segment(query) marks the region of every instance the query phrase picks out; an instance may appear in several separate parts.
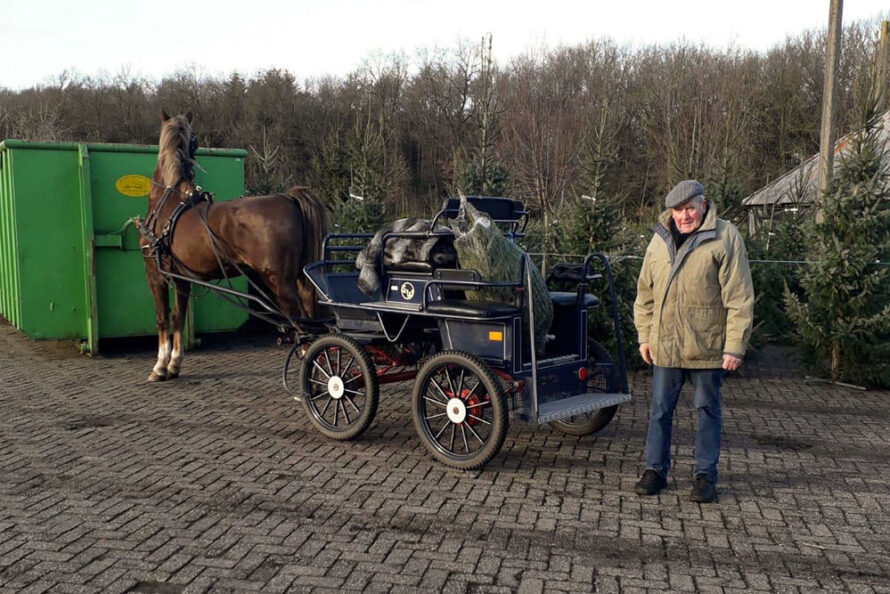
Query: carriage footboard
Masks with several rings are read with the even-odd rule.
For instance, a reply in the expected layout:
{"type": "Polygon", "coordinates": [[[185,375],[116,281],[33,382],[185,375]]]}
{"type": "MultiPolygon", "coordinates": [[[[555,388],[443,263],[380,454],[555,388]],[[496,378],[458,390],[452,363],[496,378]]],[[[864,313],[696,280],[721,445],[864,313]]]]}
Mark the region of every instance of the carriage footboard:
{"type": "Polygon", "coordinates": [[[582,394],[541,404],[538,411],[538,422],[549,422],[564,419],[627,402],[631,400],[631,395],[626,393],[593,393],[582,394]]]}

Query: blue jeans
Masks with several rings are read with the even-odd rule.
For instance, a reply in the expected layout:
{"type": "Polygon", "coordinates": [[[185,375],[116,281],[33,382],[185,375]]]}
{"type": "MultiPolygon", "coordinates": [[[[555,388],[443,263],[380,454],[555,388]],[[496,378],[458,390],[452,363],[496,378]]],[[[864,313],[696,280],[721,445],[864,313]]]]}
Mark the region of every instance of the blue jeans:
{"type": "Polygon", "coordinates": [[[682,387],[688,377],[694,386],[693,403],[696,409],[698,422],[696,433],[694,454],[696,463],[693,476],[703,475],[709,480],[716,482],[718,478],[717,464],[719,459],[722,423],[720,397],[720,386],[725,374],[724,369],[692,369],[666,368],[654,366],[652,402],[646,444],[646,466],[658,472],[663,477],[667,477],[671,464],[670,453],[672,422],[674,413],[682,387]]]}

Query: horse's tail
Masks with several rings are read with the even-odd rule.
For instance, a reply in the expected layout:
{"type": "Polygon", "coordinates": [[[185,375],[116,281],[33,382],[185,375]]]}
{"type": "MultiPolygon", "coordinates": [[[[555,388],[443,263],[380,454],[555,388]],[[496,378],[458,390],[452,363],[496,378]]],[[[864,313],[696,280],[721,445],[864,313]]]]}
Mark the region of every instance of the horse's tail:
{"type": "MultiPolygon", "coordinates": [[[[296,201],[302,211],[303,219],[303,261],[299,263],[300,271],[307,264],[318,261],[322,259],[322,242],[327,233],[328,225],[327,210],[319,197],[306,187],[300,186],[294,186],[288,190],[288,194],[296,201]]],[[[312,304],[309,309],[311,317],[316,317],[317,306],[317,296],[314,289],[307,282],[298,282],[304,303],[312,304]]],[[[302,272],[298,276],[302,281],[302,272]]]]}
{"type": "Polygon", "coordinates": [[[327,212],[320,198],[305,186],[294,186],[287,191],[298,203],[304,216],[304,235],[304,265],[321,259],[321,248],[322,242],[327,233],[327,212]]]}

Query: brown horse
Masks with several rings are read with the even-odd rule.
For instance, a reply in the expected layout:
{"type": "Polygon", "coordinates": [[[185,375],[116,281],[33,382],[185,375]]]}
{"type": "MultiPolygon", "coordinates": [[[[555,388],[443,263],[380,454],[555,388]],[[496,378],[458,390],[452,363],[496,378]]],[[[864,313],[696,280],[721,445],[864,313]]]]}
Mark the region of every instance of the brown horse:
{"type": "Polygon", "coordinates": [[[315,292],[301,271],[305,264],[318,260],[327,226],[325,210],[318,198],[305,188],[292,188],[288,194],[242,197],[234,200],[216,203],[195,200],[194,161],[197,143],[191,128],[191,114],[170,117],[162,111],[158,161],[153,175],[146,220],[140,222],[148,285],[155,303],[159,345],[158,360],[147,380],[158,381],[179,376],[183,356],[182,332],[191,284],[184,280],[170,280],[158,270],[158,260],[164,270],[183,276],[205,280],[236,276],[243,272],[261,281],[272,294],[275,304],[293,325],[316,318],[318,309],[315,292]],[[169,325],[168,281],[175,285],[175,308],[169,325]],[[176,210],[180,202],[195,203],[189,208],[176,210]]]}

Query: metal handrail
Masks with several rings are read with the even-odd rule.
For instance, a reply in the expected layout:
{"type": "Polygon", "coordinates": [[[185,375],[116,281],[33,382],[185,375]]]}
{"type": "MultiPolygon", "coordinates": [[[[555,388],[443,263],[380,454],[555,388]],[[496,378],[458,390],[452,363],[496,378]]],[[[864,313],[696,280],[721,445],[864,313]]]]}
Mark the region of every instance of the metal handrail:
{"type": "Polygon", "coordinates": [[[534,312],[533,289],[529,254],[523,253],[522,265],[525,273],[523,280],[527,284],[526,291],[526,302],[529,318],[531,373],[532,405],[531,418],[537,419],[539,407],[538,402],[538,384],[536,342],[534,312]]]}
{"type": "MultiPolygon", "coordinates": [[[[624,393],[629,393],[629,389],[627,378],[626,365],[620,321],[617,305],[613,276],[610,264],[608,258],[603,254],[599,252],[595,252],[588,255],[584,264],[584,273],[581,278],[585,280],[592,259],[596,259],[601,262],[606,273],[610,298],[610,307],[613,320],[614,331],[616,336],[619,365],[622,387],[624,393]]],[[[586,280],[582,281],[586,288],[586,280]]]]}
{"type": "Polygon", "coordinates": [[[329,246],[330,240],[347,239],[369,239],[373,237],[374,233],[333,233],[325,236],[322,243],[322,258],[328,260],[328,254],[332,252],[361,251],[365,245],[329,246]]]}

